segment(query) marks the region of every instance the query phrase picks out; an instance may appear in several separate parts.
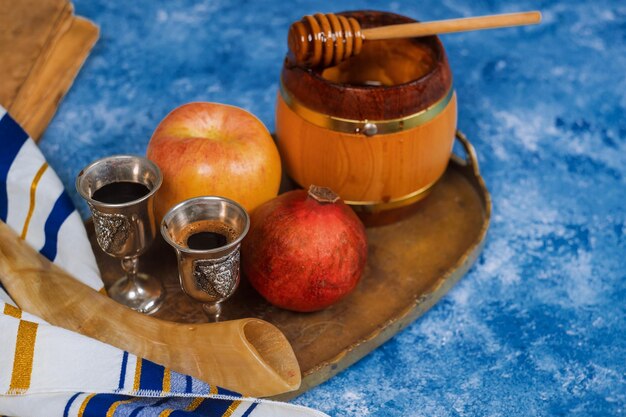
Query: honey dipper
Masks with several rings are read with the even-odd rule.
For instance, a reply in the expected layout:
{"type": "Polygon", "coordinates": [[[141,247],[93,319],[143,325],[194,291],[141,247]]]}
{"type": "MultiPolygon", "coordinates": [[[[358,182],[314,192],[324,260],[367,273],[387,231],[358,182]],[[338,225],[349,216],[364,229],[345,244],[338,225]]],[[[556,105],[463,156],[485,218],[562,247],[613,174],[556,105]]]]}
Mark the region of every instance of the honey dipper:
{"type": "Polygon", "coordinates": [[[416,37],[448,33],[534,24],[541,22],[541,13],[536,11],[474,17],[393,25],[365,29],[361,29],[359,22],[355,18],[336,15],[331,13],[310,15],[291,25],[288,35],[289,59],[296,64],[311,68],[324,68],[336,65],[348,58],[359,53],[365,40],[375,40],[416,37]]]}

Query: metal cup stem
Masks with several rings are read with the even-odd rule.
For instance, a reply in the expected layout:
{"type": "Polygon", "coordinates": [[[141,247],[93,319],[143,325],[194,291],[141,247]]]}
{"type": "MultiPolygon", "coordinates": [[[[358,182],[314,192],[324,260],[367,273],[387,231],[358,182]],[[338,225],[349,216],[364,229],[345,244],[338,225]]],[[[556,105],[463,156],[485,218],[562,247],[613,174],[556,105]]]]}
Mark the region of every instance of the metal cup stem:
{"type": "Polygon", "coordinates": [[[222,310],[222,306],[220,302],[213,303],[206,303],[202,304],[202,308],[207,317],[210,322],[219,322],[222,310]]]}

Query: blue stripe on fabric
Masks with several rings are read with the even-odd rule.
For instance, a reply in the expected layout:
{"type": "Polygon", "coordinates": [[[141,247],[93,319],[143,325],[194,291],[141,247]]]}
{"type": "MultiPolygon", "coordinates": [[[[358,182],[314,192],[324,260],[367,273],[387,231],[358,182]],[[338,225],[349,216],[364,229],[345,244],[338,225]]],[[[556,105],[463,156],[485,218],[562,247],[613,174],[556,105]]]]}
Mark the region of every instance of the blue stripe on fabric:
{"type": "Polygon", "coordinates": [[[189,398],[185,397],[179,397],[174,396],[170,397],[166,397],[165,401],[161,407],[161,412],[164,409],[180,410],[184,410],[189,404],[189,398]]]}
{"type": "Polygon", "coordinates": [[[187,375],[186,378],[186,385],[185,392],[187,393],[191,393],[192,391],[192,382],[193,382],[191,377],[187,375]]]}
{"type": "Polygon", "coordinates": [[[181,409],[176,409],[168,416],[171,417],[204,417],[207,415],[199,413],[198,410],[192,411],[188,411],[181,409]]]}
{"type": "Polygon", "coordinates": [[[153,404],[148,407],[158,407],[169,401],[170,401],[171,398],[170,397],[166,397],[166,398],[161,399],[157,401],[153,404]]]}
{"type": "Polygon", "coordinates": [[[107,412],[113,403],[120,401],[126,400],[131,398],[130,396],[118,394],[97,394],[90,399],[85,408],[83,415],[87,417],[102,417],[106,416],[107,412]]]}
{"type": "Polygon", "coordinates": [[[148,390],[161,391],[163,388],[163,381],[165,368],[162,366],[143,358],[142,363],[140,381],[139,386],[140,390],[148,390]]]}
{"type": "Polygon", "coordinates": [[[223,395],[235,397],[241,397],[243,396],[239,393],[232,391],[219,387],[217,387],[219,396],[220,395],[223,395]]]}
{"type": "Polygon", "coordinates": [[[127,366],[128,358],[128,352],[124,351],[122,361],[121,367],[120,376],[118,387],[120,390],[124,388],[125,378],[127,366]]]}
{"type": "Polygon", "coordinates": [[[50,261],[54,261],[57,254],[58,236],[59,231],[62,225],[65,221],[72,213],[74,209],[73,203],[67,193],[63,192],[56,201],[50,214],[48,217],[44,226],[45,241],[44,245],[40,251],[41,254],[47,257],[50,261]]]}
{"type": "MultiPolygon", "coordinates": [[[[135,408],[130,413],[127,417],[137,417],[142,411],[147,410],[146,414],[150,416],[155,416],[159,414],[157,411],[156,415],[151,409],[159,406],[169,399],[167,398],[161,398],[156,401],[154,401],[158,399],[156,397],[152,398],[147,397],[138,399],[137,404],[134,404],[135,408]],[[139,405],[139,401],[143,405],[139,405]]],[[[129,410],[125,409],[122,415],[126,415],[129,410]]]]}
{"type": "Polygon", "coordinates": [[[184,393],[187,383],[186,379],[186,375],[181,374],[174,371],[170,371],[170,392],[175,393],[184,393]]]}
{"type": "Polygon", "coordinates": [[[197,415],[193,412],[180,410],[175,410],[168,416],[171,417],[186,417],[195,416],[197,415]]]}
{"type": "Polygon", "coordinates": [[[71,406],[77,397],[81,394],[83,393],[79,392],[75,394],[68,400],[63,413],[63,417],[68,417],[71,406]]]}
{"type": "Polygon", "coordinates": [[[259,404],[255,402],[243,413],[242,417],[248,417],[257,406],[259,404]]]}
{"type": "Polygon", "coordinates": [[[128,417],[137,417],[140,412],[146,408],[145,406],[142,406],[135,408],[129,415],[128,417]]]}
{"type": "Polygon", "coordinates": [[[0,120],[0,149],[2,149],[0,153],[0,219],[6,222],[8,213],[8,199],[7,186],[6,182],[9,170],[16,156],[21,148],[28,138],[27,133],[6,113],[0,120]]]}
{"type": "MultiPolygon", "coordinates": [[[[162,398],[164,399],[160,399],[153,404],[138,407],[131,412],[128,416],[129,417],[137,417],[142,411],[147,410],[149,416],[161,414],[159,413],[161,412],[154,413],[150,413],[150,409],[152,408],[156,408],[160,406],[164,403],[170,399],[168,398],[162,398]]],[[[85,414],[85,417],[92,417],[90,416],[86,416],[85,414]]]]}
{"type": "Polygon", "coordinates": [[[220,417],[223,415],[233,402],[234,401],[212,399],[206,398],[194,412],[202,416],[211,417],[220,417]]]}

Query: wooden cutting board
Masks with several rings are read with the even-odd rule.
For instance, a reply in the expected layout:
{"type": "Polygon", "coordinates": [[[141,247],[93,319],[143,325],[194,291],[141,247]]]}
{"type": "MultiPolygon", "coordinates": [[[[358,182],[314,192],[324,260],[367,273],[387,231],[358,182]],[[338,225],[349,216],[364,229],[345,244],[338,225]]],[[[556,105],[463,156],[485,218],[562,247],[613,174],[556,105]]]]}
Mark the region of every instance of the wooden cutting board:
{"type": "Polygon", "coordinates": [[[21,125],[33,139],[38,140],[51,120],[62,98],[69,89],[81,66],[98,38],[99,30],[92,22],[74,15],[71,3],[67,0],[0,0],[0,103],[21,125]]]}

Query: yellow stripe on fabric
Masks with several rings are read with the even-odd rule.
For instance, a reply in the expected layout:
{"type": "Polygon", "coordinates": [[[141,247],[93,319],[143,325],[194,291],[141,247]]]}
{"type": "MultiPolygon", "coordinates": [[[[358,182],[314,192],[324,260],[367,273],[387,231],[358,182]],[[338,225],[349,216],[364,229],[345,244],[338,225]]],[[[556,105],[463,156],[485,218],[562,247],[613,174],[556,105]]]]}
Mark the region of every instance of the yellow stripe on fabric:
{"type": "Polygon", "coordinates": [[[137,359],[134,378],[134,383],[133,387],[134,391],[138,391],[140,387],[141,370],[142,366],[142,359],[138,357],[137,358],[137,359]]]}
{"type": "Polygon", "coordinates": [[[113,417],[117,408],[121,405],[129,403],[135,400],[134,397],[133,399],[123,400],[114,402],[109,408],[106,413],[106,417],[113,417]]]}
{"type": "Polygon", "coordinates": [[[135,391],[139,391],[139,384],[141,381],[141,364],[143,360],[144,359],[138,358],[137,359],[137,365],[135,365],[135,380],[133,383],[133,390],[135,391]]]}
{"type": "Polygon", "coordinates": [[[241,403],[240,399],[235,401],[233,401],[233,402],[224,413],[222,416],[223,417],[229,417],[234,413],[237,408],[241,403]]]}
{"type": "Polygon", "coordinates": [[[165,409],[160,413],[158,417],[169,417],[171,413],[175,410],[171,409],[165,409]]]}
{"type": "Polygon", "coordinates": [[[212,385],[210,387],[210,394],[212,395],[216,395],[218,394],[218,390],[216,386],[212,385]]]}
{"type": "Polygon", "coordinates": [[[88,395],[82,403],[80,407],[78,412],[77,417],[83,417],[83,415],[87,406],[87,405],[92,398],[97,394],[93,393],[89,395],[88,395]]]}
{"type": "Polygon", "coordinates": [[[37,172],[31,184],[30,191],[30,199],[29,208],[26,219],[24,223],[21,235],[21,239],[25,239],[27,235],[30,222],[35,208],[36,198],[36,192],[38,184],[44,173],[48,167],[48,163],[44,162],[37,172]]]}
{"type": "Polygon", "coordinates": [[[165,368],[164,373],[163,379],[162,390],[168,394],[171,390],[171,372],[169,368],[165,368]]]}
{"type": "Polygon", "coordinates": [[[27,391],[30,386],[33,363],[35,346],[38,324],[31,322],[21,320],[18,327],[13,368],[9,392],[12,393],[21,393],[27,391]]]}
{"type": "Polygon", "coordinates": [[[22,311],[18,308],[7,303],[5,303],[3,313],[6,315],[19,319],[21,319],[22,315],[22,311]]]}
{"type": "Polygon", "coordinates": [[[189,404],[185,410],[188,411],[194,411],[201,405],[205,398],[197,397],[189,404]]]}

